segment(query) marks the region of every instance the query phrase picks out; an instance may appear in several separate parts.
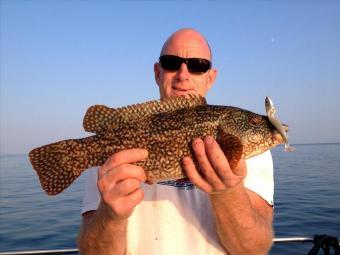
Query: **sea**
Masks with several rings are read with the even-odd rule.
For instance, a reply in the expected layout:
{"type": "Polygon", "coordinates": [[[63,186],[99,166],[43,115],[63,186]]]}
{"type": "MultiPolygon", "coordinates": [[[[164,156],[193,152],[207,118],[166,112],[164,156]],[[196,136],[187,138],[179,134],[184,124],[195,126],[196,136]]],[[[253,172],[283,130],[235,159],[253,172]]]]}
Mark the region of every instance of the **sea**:
{"type": "MultiPolygon", "coordinates": [[[[84,178],[80,177],[72,186],[58,196],[47,196],[41,189],[38,179],[29,162],[27,155],[6,155],[0,157],[0,252],[11,251],[76,248],[76,238],[80,227],[81,219],[80,213],[84,186],[84,178]]],[[[274,162],[275,188],[274,225],[275,237],[312,237],[317,234],[326,234],[340,238],[340,143],[333,144],[320,144],[294,145],[296,149],[294,152],[284,152],[282,147],[278,147],[272,150],[274,162]]],[[[313,243],[279,243],[274,245],[270,253],[274,255],[301,254],[307,254],[312,247],[313,243]]]]}

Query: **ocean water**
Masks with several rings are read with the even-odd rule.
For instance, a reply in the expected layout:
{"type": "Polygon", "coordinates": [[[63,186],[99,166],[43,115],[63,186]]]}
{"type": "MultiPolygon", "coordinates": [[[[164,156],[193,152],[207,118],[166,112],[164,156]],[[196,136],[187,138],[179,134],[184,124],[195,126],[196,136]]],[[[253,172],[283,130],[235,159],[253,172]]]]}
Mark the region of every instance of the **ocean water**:
{"type": "MultiPolygon", "coordinates": [[[[48,196],[42,192],[38,179],[31,167],[26,154],[14,156],[0,156],[0,251],[19,250],[75,248],[77,235],[81,220],[80,212],[81,208],[84,179],[81,177],[64,192],[57,196],[48,196]]],[[[296,151],[292,153],[284,153],[282,147],[272,149],[275,171],[275,212],[274,227],[276,237],[306,236],[311,237],[315,234],[326,234],[340,237],[340,144],[316,144],[314,145],[296,145],[296,151]]],[[[275,244],[269,254],[307,254],[312,247],[312,243],[299,243],[295,244],[275,244]]]]}

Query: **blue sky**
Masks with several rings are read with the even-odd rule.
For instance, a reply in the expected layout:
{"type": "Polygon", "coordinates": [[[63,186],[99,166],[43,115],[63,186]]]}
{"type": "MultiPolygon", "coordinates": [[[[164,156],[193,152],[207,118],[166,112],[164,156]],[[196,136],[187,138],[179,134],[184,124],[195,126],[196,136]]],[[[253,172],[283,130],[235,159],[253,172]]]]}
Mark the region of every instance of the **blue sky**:
{"type": "Polygon", "coordinates": [[[153,64],[157,59],[164,40],[173,32],[180,28],[191,27],[203,33],[208,39],[213,51],[213,64],[219,71],[216,83],[207,98],[209,103],[238,106],[261,114],[265,114],[264,97],[269,95],[276,105],[279,118],[290,126],[289,138],[292,143],[340,142],[340,1],[192,1],[183,2],[129,1],[31,1],[1,0],[1,141],[0,154],[26,153],[34,147],[63,139],[83,137],[89,135],[82,130],[82,121],[85,111],[90,105],[101,104],[116,107],[159,98],[153,75],[153,64]]]}

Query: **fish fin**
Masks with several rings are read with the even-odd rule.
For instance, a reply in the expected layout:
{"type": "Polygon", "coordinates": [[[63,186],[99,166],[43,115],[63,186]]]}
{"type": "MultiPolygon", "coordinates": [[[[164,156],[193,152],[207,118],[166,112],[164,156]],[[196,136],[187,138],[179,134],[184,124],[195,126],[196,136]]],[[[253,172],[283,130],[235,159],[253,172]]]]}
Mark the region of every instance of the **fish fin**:
{"type": "Polygon", "coordinates": [[[107,126],[113,123],[118,122],[119,122],[119,118],[117,118],[116,110],[108,107],[104,105],[95,105],[90,107],[87,111],[83,120],[83,126],[85,130],[85,131],[99,134],[104,132],[106,128],[106,126],[107,126]]]}
{"type": "Polygon", "coordinates": [[[156,114],[175,111],[184,108],[193,107],[202,105],[206,105],[206,101],[204,97],[197,95],[188,95],[187,98],[182,96],[178,97],[170,98],[162,101],[156,100],[114,109],[102,105],[98,105],[92,106],[88,109],[86,113],[83,122],[83,126],[86,132],[92,132],[98,134],[105,132],[107,129],[116,127],[122,124],[139,120],[150,116],[156,114]]]}
{"type": "Polygon", "coordinates": [[[231,134],[226,133],[220,130],[217,139],[217,141],[228,160],[231,169],[234,169],[237,165],[240,159],[242,158],[243,154],[243,145],[240,139],[237,137],[231,134]]]}
{"type": "Polygon", "coordinates": [[[68,187],[80,174],[88,168],[93,166],[100,165],[101,162],[98,161],[98,157],[93,157],[94,153],[90,150],[88,150],[90,144],[97,138],[94,136],[86,138],[65,140],[33,149],[29,154],[30,161],[39,178],[42,187],[48,195],[54,195],[58,194],[68,187]]]}

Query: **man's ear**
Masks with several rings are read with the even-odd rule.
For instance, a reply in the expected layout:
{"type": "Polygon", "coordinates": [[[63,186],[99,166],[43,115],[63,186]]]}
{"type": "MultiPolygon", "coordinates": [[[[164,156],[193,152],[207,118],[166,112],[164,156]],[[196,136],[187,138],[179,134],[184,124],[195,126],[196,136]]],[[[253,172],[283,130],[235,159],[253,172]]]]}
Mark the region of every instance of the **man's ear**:
{"type": "Polygon", "coordinates": [[[159,63],[157,62],[155,63],[154,64],[154,72],[155,80],[158,86],[159,86],[160,82],[160,75],[161,69],[159,68],[161,68],[159,63]]]}
{"type": "Polygon", "coordinates": [[[218,72],[218,70],[214,68],[212,68],[211,70],[210,68],[208,75],[207,80],[208,78],[207,85],[207,89],[208,91],[215,82],[218,72]]]}

